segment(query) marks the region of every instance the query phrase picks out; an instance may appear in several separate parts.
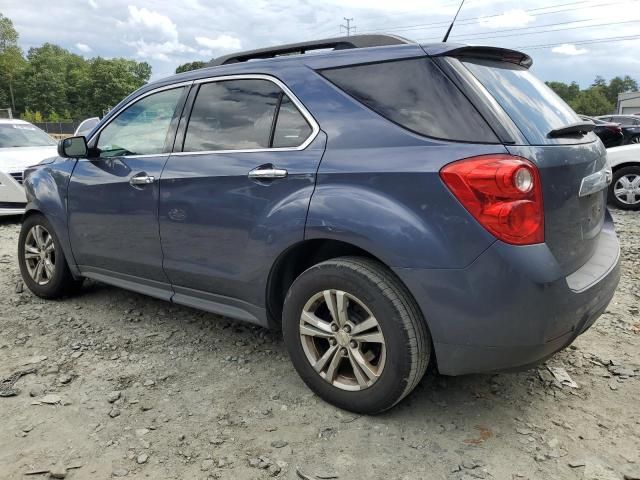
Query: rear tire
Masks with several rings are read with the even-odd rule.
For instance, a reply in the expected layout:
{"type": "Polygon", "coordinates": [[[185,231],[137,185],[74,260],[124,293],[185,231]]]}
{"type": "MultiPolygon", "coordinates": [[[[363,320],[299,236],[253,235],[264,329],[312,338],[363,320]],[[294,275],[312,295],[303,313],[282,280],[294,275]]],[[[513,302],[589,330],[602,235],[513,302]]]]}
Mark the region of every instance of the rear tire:
{"type": "Polygon", "coordinates": [[[622,167],[614,172],[611,185],[609,186],[608,197],[609,202],[618,208],[624,210],[640,210],[640,165],[622,167]]]}
{"type": "Polygon", "coordinates": [[[47,219],[42,214],[33,214],[25,219],[21,228],[18,244],[18,260],[22,278],[26,286],[37,296],[47,299],[55,299],[76,292],[80,287],[83,281],[74,279],[69,269],[66,258],[62,250],[59,240],[47,219]]]}
{"type": "Polygon", "coordinates": [[[293,365],[309,388],[326,401],[343,409],[363,414],[376,414],[394,406],[413,390],[425,373],[431,355],[431,341],[426,324],[414,299],[392,272],[376,261],[358,257],[342,257],[320,263],[303,272],[293,283],[285,298],[283,316],[283,334],[293,365]]]}

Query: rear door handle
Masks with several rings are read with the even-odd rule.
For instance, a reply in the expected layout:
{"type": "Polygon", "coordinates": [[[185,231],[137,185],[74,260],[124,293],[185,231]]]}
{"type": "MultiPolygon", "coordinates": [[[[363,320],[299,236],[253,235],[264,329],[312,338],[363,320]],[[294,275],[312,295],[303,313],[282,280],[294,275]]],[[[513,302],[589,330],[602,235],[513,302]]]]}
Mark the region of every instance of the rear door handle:
{"type": "Polygon", "coordinates": [[[248,173],[248,177],[252,179],[276,179],[283,178],[287,177],[288,173],[286,169],[281,169],[273,167],[256,167],[248,173]]]}
{"type": "Polygon", "coordinates": [[[131,177],[131,178],[129,182],[131,186],[139,186],[151,184],[155,181],[155,177],[147,175],[146,173],[141,173],[131,177]]]}

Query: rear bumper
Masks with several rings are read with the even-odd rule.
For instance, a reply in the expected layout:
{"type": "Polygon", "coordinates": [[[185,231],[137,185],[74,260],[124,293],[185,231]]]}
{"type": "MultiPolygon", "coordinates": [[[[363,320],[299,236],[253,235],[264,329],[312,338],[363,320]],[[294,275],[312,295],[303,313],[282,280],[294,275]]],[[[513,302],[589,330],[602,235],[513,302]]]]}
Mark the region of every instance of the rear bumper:
{"type": "Polygon", "coordinates": [[[496,242],[467,268],[454,270],[394,269],[397,275],[403,280],[418,302],[431,330],[439,370],[442,374],[453,375],[489,372],[523,368],[540,362],[567,346],[580,334],[587,330],[606,308],[614,294],[619,280],[619,244],[609,216],[599,237],[597,249],[591,259],[576,272],[567,277],[562,275],[555,259],[545,244],[517,247],[496,242]]]}

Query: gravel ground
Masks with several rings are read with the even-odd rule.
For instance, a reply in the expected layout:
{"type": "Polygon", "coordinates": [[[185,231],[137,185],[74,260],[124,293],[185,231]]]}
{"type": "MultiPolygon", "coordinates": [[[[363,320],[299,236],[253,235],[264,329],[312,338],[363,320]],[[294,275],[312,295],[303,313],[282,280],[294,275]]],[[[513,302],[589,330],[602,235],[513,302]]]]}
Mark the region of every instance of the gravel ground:
{"type": "Polygon", "coordinates": [[[56,478],[111,478],[264,479],[268,478],[301,479],[607,479],[640,478],[640,213],[614,213],[622,245],[622,282],[607,312],[574,345],[538,368],[519,373],[448,378],[429,373],[411,396],[391,411],[376,417],[356,416],[336,409],[315,397],[300,380],[288,360],[280,334],[92,282],[86,284],[80,296],[48,303],[21,289],[15,255],[19,224],[15,219],[0,219],[0,380],[20,371],[30,371],[15,383],[19,394],[0,398],[0,479],[46,478],[46,473],[23,477],[28,472],[43,471],[56,478]],[[578,388],[559,384],[546,367],[564,367],[578,388]]]}

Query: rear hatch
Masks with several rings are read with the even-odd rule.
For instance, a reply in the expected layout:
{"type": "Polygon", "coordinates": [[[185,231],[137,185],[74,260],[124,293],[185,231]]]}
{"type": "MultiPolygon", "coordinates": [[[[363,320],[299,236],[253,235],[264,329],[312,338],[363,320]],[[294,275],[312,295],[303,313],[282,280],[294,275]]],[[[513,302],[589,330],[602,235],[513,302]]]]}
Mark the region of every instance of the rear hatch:
{"type": "Polygon", "coordinates": [[[598,138],[575,112],[549,88],[529,71],[530,59],[524,55],[509,51],[502,59],[496,57],[497,50],[491,50],[492,55],[488,58],[477,55],[463,55],[455,58],[447,58],[446,62],[455,62],[458,69],[466,69],[481,86],[495,108],[502,109],[501,116],[510,120],[521,134],[513,137],[505,146],[511,154],[521,156],[535,163],[539,170],[542,184],[545,228],[545,240],[565,274],[571,273],[587,262],[594,252],[605,217],[606,203],[606,181],[601,178],[607,175],[606,150],[598,138]],[[592,188],[588,188],[590,182],[597,182],[592,188]]]}

